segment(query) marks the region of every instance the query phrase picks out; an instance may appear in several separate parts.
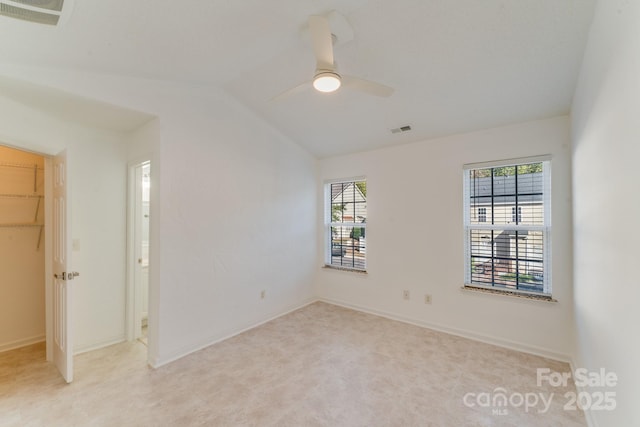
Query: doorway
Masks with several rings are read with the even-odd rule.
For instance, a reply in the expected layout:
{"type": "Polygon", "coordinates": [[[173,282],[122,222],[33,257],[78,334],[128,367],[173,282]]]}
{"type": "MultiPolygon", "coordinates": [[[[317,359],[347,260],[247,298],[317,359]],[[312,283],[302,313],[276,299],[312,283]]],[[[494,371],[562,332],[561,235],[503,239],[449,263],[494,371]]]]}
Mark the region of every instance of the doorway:
{"type": "Polygon", "coordinates": [[[44,174],[45,158],[40,155],[0,145],[0,270],[3,276],[0,285],[0,352],[6,351],[44,342],[46,333],[45,294],[44,195],[44,174]]]}
{"type": "Polygon", "coordinates": [[[0,284],[0,350],[19,349],[17,354],[26,354],[22,348],[34,351],[30,358],[41,354],[45,356],[47,361],[53,361],[67,383],[73,381],[73,357],[72,316],[73,286],[67,283],[77,276],[78,272],[70,272],[66,270],[70,262],[70,229],[67,225],[67,214],[69,210],[69,200],[67,196],[67,172],[66,149],[54,156],[50,157],[0,145],[1,168],[0,175],[0,229],[10,232],[0,238],[0,263],[3,279],[0,284]]]}
{"type": "Polygon", "coordinates": [[[129,229],[129,275],[129,340],[138,340],[147,346],[147,336],[149,304],[149,271],[150,215],[151,163],[148,159],[130,166],[129,229]]]}

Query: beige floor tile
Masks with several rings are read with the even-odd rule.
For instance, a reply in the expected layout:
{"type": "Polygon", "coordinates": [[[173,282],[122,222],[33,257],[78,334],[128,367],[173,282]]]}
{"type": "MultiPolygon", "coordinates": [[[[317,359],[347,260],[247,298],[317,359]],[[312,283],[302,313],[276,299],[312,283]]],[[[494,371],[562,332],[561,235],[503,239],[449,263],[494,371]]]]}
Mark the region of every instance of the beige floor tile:
{"type": "Polygon", "coordinates": [[[536,387],[536,369],[546,367],[558,371],[570,371],[567,364],[493,346],[323,303],[316,303],[155,370],[146,366],[146,346],[140,342],[124,343],[75,357],[75,382],[66,385],[53,366],[45,361],[45,345],[39,344],[0,354],[0,427],[19,426],[410,426],[585,426],[584,413],[565,411],[561,400],[555,399],[548,413],[509,407],[504,415],[495,414],[492,407],[469,407],[462,402],[466,393],[492,393],[501,388],[510,393],[540,392],[561,395],[572,388],[536,387]]]}

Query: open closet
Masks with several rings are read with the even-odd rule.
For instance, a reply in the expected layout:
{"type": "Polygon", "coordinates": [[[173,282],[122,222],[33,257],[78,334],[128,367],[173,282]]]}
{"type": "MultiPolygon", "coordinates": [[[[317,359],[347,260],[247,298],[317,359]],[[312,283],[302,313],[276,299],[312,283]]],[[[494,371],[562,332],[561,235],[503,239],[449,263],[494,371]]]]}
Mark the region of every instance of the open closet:
{"type": "Polygon", "coordinates": [[[44,225],[44,157],[8,147],[0,146],[0,344],[0,352],[44,341],[45,337],[45,276],[44,225]]]}

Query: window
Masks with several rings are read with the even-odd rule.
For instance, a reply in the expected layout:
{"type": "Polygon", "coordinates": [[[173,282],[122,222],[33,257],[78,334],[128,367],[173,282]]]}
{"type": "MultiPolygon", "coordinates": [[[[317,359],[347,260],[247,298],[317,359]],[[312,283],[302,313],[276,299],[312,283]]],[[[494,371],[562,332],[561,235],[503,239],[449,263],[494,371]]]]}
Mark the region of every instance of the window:
{"type": "Polygon", "coordinates": [[[512,207],[512,223],[520,224],[518,223],[522,222],[522,207],[518,206],[517,211],[518,213],[516,217],[516,207],[512,207]]]}
{"type": "Polygon", "coordinates": [[[550,218],[550,161],[546,157],[516,161],[464,166],[464,186],[465,268],[465,285],[469,286],[550,296],[551,292],[549,247],[551,227],[550,218]]]}
{"type": "Polygon", "coordinates": [[[486,222],[487,214],[487,208],[478,208],[477,211],[478,218],[478,222],[486,222]]]}
{"type": "Polygon", "coordinates": [[[327,246],[325,264],[329,266],[362,271],[366,271],[366,230],[367,208],[367,191],[366,180],[362,178],[348,181],[333,182],[326,184],[326,228],[327,246]]]}

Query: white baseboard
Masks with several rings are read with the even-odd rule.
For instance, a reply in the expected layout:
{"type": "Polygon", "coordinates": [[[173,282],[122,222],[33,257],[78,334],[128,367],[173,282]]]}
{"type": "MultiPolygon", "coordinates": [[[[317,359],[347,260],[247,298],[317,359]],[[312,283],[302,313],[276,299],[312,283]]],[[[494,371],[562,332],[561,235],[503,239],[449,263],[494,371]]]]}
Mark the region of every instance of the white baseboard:
{"type": "Polygon", "coordinates": [[[233,337],[262,325],[266,323],[309,305],[318,301],[318,299],[314,297],[306,299],[302,302],[292,305],[277,313],[269,315],[266,319],[262,320],[221,336],[210,337],[199,343],[184,347],[171,353],[167,357],[161,358],[151,358],[148,362],[151,367],[156,369],[205,348],[233,337]]]}
{"type": "Polygon", "coordinates": [[[554,360],[568,363],[572,360],[570,356],[547,349],[522,343],[461,329],[449,327],[408,317],[398,314],[370,308],[338,300],[327,298],[319,298],[320,301],[366,313],[375,315],[409,324],[442,332],[509,349],[543,357],[554,360]]]}
{"type": "Polygon", "coordinates": [[[46,338],[45,335],[38,335],[40,336],[31,337],[13,341],[8,343],[0,344],[0,353],[3,352],[12,350],[27,346],[45,341],[46,338]]]}
{"type": "Polygon", "coordinates": [[[573,360],[570,356],[547,349],[522,343],[460,329],[445,326],[403,316],[398,314],[361,306],[338,300],[326,298],[310,298],[300,303],[289,307],[278,313],[272,315],[265,319],[221,336],[211,337],[199,343],[184,347],[171,353],[167,356],[162,358],[153,358],[149,360],[150,367],[158,368],[202,349],[235,336],[318,301],[323,302],[390,319],[462,337],[509,349],[568,363],[573,360]]]}
{"type": "Polygon", "coordinates": [[[117,335],[119,336],[102,341],[98,343],[74,349],[74,356],[106,347],[126,341],[126,337],[123,335],[117,335]]]}

